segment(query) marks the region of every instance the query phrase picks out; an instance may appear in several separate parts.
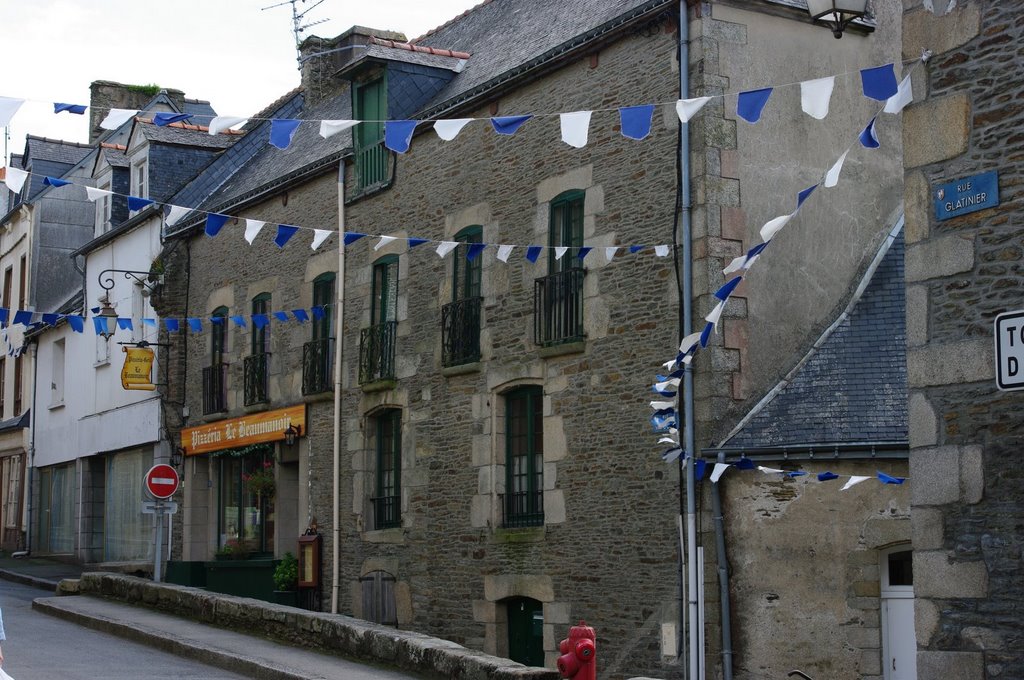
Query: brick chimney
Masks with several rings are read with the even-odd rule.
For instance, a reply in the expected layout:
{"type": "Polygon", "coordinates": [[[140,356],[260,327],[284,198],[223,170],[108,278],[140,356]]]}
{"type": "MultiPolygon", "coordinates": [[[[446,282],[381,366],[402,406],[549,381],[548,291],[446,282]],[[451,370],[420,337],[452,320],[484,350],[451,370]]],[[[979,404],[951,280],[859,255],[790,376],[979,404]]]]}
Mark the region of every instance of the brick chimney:
{"type": "Polygon", "coordinates": [[[111,81],[98,80],[91,83],[90,88],[90,133],[89,142],[93,143],[100,137],[108,132],[100,127],[100,123],[112,108],[128,109],[140,109],[148,103],[157,93],[164,92],[180,109],[184,104],[184,94],[181,90],[165,89],[154,86],[127,85],[111,81]]]}

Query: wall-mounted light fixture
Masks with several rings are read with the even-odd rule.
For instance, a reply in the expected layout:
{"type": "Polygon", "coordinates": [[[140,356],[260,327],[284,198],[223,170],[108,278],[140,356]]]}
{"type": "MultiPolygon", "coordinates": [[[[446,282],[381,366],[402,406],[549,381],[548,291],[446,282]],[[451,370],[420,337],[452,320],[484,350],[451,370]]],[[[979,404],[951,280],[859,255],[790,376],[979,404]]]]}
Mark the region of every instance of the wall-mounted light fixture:
{"type": "Polygon", "coordinates": [[[182,464],[184,459],[185,453],[185,449],[181,447],[175,447],[172,451],[170,455],[170,463],[172,467],[179,468],[182,464]]]}
{"type": "Polygon", "coordinates": [[[807,0],[808,10],[814,22],[824,25],[831,29],[835,38],[841,38],[846,27],[853,21],[865,15],[867,8],[867,0],[807,0]]]}
{"type": "Polygon", "coordinates": [[[115,283],[112,274],[117,273],[124,274],[125,279],[132,280],[142,286],[142,296],[149,296],[156,284],[150,280],[150,272],[146,271],[111,269],[107,269],[99,273],[98,278],[98,283],[104,290],[109,291],[114,287],[115,283]]]}
{"type": "Polygon", "coordinates": [[[105,339],[109,340],[114,334],[114,324],[111,323],[111,319],[117,320],[117,313],[105,296],[101,301],[101,307],[97,316],[104,319],[104,330],[99,333],[105,339]]]}
{"type": "Polygon", "coordinates": [[[301,436],[302,429],[301,425],[294,425],[290,424],[288,428],[284,432],[284,440],[286,445],[291,446],[295,443],[297,438],[301,436]]]}

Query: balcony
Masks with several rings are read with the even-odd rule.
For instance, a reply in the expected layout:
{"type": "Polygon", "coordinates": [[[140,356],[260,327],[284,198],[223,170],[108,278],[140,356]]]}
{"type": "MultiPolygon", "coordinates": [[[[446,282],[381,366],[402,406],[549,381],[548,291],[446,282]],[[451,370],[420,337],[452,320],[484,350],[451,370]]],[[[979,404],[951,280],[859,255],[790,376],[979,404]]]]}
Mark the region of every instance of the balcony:
{"type": "Polygon", "coordinates": [[[268,389],[269,353],[263,353],[244,357],[244,404],[248,406],[269,401],[268,389]]]}
{"type": "Polygon", "coordinates": [[[360,384],[366,384],[382,380],[389,380],[395,377],[394,367],[395,341],[397,326],[397,321],[389,321],[362,330],[360,341],[360,384]]]}
{"type": "Polygon", "coordinates": [[[374,511],[374,528],[378,530],[390,528],[396,528],[401,526],[400,507],[400,496],[386,496],[371,499],[374,511]]]}
{"type": "Polygon", "coordinates": [[[355,165],[357,181],[357,190],[362,190],[384,182],[389,176],[388,162],[391,157],[382,140],[376,144],[360,149],[356,153],[355,165]]]}
{"type": "Polygon", "coordinates": [[[317,394],[332,390],[331,376],[333,339],[326,338],[305,343],[303,347],[303,375],[302,390],[304,395],[317,394]]]}
{"type": "Polygon", "coordinates": [[[227,410],[226,387],[226,379],[228,364],[220,363],[202,369],[202,383],[203,411],[204,415],[223,412],[227,410]]]}
{"type": "Polygon", "coordinates": [[[526,491],[507,494],[498,494],[503,511],[502,524],[503,528],[517,528],[539,526],[544,525],[543,496],[542,491],[526,491]]]}
{"type": "Polygon", "coordinates": [[[583,287],[584,269],[573,268],[566,271],[540,278],[535,280],[534,312],[534,338],[536,344],[544,347],[578,341],[584,339],[583,316],[583,287]]]}
{"type": "Polygon", "coordinates": [[[443,365],[447,367],[471,363],[480,360],[480,327],[482,298],[477,297],[456,301],[442,307],[442,339],[443,365]]]}

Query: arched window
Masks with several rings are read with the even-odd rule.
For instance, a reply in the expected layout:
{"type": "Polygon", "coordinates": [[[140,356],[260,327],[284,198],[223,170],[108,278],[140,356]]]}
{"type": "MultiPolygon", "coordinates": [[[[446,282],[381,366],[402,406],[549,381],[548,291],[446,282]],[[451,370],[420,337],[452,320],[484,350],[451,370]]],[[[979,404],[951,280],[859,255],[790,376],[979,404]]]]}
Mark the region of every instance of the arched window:
{"type": "Polygon", "coordinates": [[[251,353],[244,361],[244,404],[250,405],[269,401],[269,388],[270,326],[269,316],[271,295],[265,292],[253,297],[252,308],[251,353]]]}
{"type": "Polygon", "coordinates": [[[334,327],[335,275],[332,271],[317,276],[313,282],[312,299],[313,303],[312,338],[304,347],[303,356],[303,394],[312,394],[329,391],[331,387],[332,343],[334,327]]]}
{"type": "Polygon", "coordinates": [[[505,404],[506,480],[504,499],[504,527],[540,526],[544,524],[543,492],[543,401],[541,387],[530,386],[516,389],[504,395],[505,404]]]}

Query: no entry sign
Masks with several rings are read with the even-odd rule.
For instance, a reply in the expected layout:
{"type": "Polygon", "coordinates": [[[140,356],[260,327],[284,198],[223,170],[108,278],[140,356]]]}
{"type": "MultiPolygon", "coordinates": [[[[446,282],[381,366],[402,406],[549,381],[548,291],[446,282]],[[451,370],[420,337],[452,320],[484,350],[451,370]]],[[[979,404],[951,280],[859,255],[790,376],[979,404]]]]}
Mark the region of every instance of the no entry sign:
{"type": "Polygon", "coordinates": [[[179,484],[179,476],[175,469],[169,465],[163,464],[156,464],[145,474],[145,484],[146,488],[153,497],[159,499],[164,499],[168,498],[174,494],[178,488],[179,484]]]}

